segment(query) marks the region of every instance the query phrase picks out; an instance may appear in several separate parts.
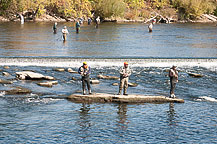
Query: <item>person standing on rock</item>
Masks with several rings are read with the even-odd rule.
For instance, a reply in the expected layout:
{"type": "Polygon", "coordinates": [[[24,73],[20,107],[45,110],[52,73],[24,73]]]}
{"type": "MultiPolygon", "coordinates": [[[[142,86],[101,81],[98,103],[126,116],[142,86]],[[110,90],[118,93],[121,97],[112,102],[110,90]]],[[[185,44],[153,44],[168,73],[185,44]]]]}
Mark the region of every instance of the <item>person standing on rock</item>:
{"type": "Polygon", "coordinates": [[[76,26],[76,33],[78,34],[80,30],[80,24],[78,20],[77,19],[76,26]]]}
{"type": "Polygon", "coordinates": [[[124,62],[124,68],[123,66],[120,70],[120,82],[118,95],[122,95],[121,94],[123,87],[124,89],[123,95],[129,95],[127,93],[128,83],[129,77],[131,74],[131,70],[128,66],[128,62],[124,62]]]}
{"type": "Polygon", "coordinates": [[[171,67],[169,72],[170,82],[170,87],[171,85],[170,90],[170,98],[175,98],[176,97],[174,93],[174,92],[176,85],[177,81],[178,83],[178,71],[176,70],[176,66],[172,66],[172,69],[171,67]]]}
{"type": "Polygon", "coordinates": [[[89,76],[91,72],[91,68],[87,65],[87,62],[83,62],[83,65],[79,68],[78,72],[81,76],[82,85],[83,95],[86,95],[86,87],[85,89],[87,83],[87,86],[89,94],[93,94],[91,93],[90,80],[89,76]]]}
{"type": "Polygon", "coordinates": [[[64,26],[63,30],[62,28],[63,40],[66,41],[67,39],[67,34],[69,33],[66,26],[64,26]]]}

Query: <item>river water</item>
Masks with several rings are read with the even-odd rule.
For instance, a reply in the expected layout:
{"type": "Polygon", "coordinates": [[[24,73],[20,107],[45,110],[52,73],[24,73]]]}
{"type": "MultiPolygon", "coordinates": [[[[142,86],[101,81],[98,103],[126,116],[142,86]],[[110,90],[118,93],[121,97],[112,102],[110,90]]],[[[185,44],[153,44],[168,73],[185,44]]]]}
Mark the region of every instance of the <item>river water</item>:
{"type": "MultiPolygon", "coordinates": [[[[59,23],[57,35],[52,33],[52,23],[26,23],[23,25],[11,23],[0,23],[0,71],[12,74],[7,77],[0,75],[0,79],[9,80],[13,81],[13,84],[1,85],[0,90],[0,117],[0,143],[76,143],[121,143],[217,143],[217,96],[216,92],[217,86],[217,29],[214,24],[159,24],[154,26],[153,33],[148,33],[147,25],[141,24],[123,24],[105,23],[100,25],[99,29],[95,29],[94,25],[88,26],[86,25],[82,26],[80,34],[76,34],[72,23],[59,23]],[[52,69],[56,67],[66,68],[71,68],[76,71],[83,61],[87,61],[92,69],[91,78],[97,78],[98,74],[115,76],[119,76],[118,70],[124,61],[128,61],[133,72],[130,78],[130,82],[138,83],[138,87],[128,87],[128,93],[147,95],[163,95],[168,96],[169,88],[168,69],[173,65],[178,65],[179,77],[179,82],[176,89],[176,96],[185,100],[183,104],[172,103],[156,104],[145,103],[141,104],[97,103],[77,103],[67,100],[66,97],[75,92],[81,89],[80,75],[67,72],[57,72],[52,69]],[[58,84],[50,88],[38,86],[38,81],[24,80],[17,80],[15,72],[29,70],[57,78],[58,84]],[[33,93],[20,95],[6,95],[4,91],[18,86],[24,87],[30,89],[33,93]],[[63,43],[60,32],[64,24],[68,26],[69,33],[67,42],[63,43]],[[188,76],[188,72],[198,73],[204,75],[202,78],[195,78],[188,76]],[[72,80],[73,77],[78,80],[72,80]]],[[[118,87],[111,85],[119,80],[104,80],[100,79],[100,84],[91,86],[94,92],[113,93],[118,93],[118,87]]]]}

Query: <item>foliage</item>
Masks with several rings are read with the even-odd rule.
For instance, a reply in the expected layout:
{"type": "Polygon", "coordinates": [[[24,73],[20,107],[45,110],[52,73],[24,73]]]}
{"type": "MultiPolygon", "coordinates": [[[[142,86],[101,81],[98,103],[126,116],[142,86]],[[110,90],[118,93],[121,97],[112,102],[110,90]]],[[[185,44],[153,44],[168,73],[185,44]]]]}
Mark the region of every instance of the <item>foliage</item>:
{"type": "Polygon", "coordinates": [[[214,2],[211,0],[174,0],[173,3],[174,7],[175,7],[180,10],[178,11],[183,14],[183,18],[185,19],[187,18],[194,19],[201,15],[205,13],[210,13],[214,12],[214,2]]]}
{"type": "Polygon", "coordinates": [[[108,18],[112,17],[123,16],[123,15],[125,11],[126,6],[124,2],[121,0],[96,0],[92,1],[92,3],[93,9],[95,13],[95,15],[99,16],[103,18],[108,18]]]}
{"type": "Polygon", "coordinates": [[[8,16],[13,15],[17,13],[23,13],[29,11],[33,12],[37,12],[37,16],[40,16],[46,13],[53,15],[64,17],[88,17],[92,16],[91,11],[97,16],[101,16],[101,18],[120,17],[125,16],[125,18],[133,19],[139,17],[147,18],[153,11],[157,11],[162,13],[164,15],[172,15],[176,13],[176,9],[181,14],[184,19],[194,19],[202,14],[207,13],[212,13],[217,15],[217,0],[0,0],[0,15],[8,16]]]}

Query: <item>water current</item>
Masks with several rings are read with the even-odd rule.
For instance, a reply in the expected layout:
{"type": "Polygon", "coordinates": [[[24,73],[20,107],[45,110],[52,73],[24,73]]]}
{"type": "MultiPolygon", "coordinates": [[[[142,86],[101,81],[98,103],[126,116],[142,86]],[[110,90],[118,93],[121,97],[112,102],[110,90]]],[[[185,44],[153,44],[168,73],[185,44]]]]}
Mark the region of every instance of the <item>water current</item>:
{"type": "MultiPolygon", "coordinates": [[[[66,143],[64,144],[79,143],[106,143],[110,144],[117,143],[175,143],[217,143],[217,136],[216,132],[217,128],[217,96],[216,92],[217,86],[217,41],[216,28],[214,24],[171,24],[167,25],[161,24],[154,26],[154,30],[151,34],[147,32],[147,26],[144,24],[120,24],[108,23],[100,25],[99,29],[95,29],[93,25],[89,26],[86,25],[82,26],[80,34],[76,34],[72,23],[59,23],[57,35],[52,33],[52,23],[25,23],[23,26],[18,23],[0,23],[0,72],[7,72],[11,75],[6,77],[0,74],[0,79],[5,80],[10,80],[14,84],[1,84],[0,92],[0,143],[66,143]],[[176,96],[185,100],[184,104],[170,103],[157,104],[151,103],[134,104],[116,103],[75,103],[66,99],[67,96],[81,89],[80,75],[67,72],[59,72],[52,70],[57,67],[66,69],[71,68],[76,72],[83,61],[87,61],[90,66],[92,71],[91,78],[96,80],[98,74],[114,76],[119,76],[118,70],[122,66],[124,61],[128,61],[132,71],[130,82],[137,83],[138,87],[128,87],[128,93],[144,95],[161,95],[168,96],[169,90],[169,86],[168,69],[173,65],[177,65],[179,73],[179,82],[176,89],[176,96]],[[38,81],[26,80],[17,80],[15,72],[29,70],[55,77],[59,83],[51,87],[42,87],[37,85],[38,81]],[[5,91],[16,87],[19,86],[32,90],[31,94],[9,95],[5,94],[5,91]],[[61,38],[60,29],[67,24],[69,31],[68,40],[64,44],[61,38]],[[194,78],[188,75],[188,72],[202,74],[202,78],[194,78]]],[[[118,80],[108,80],[100,79],[100,84],[91,85],[94,92],[113,93],[118,93],[118,86],[113,86],[112,83],[118,83],[118,80]]]]}

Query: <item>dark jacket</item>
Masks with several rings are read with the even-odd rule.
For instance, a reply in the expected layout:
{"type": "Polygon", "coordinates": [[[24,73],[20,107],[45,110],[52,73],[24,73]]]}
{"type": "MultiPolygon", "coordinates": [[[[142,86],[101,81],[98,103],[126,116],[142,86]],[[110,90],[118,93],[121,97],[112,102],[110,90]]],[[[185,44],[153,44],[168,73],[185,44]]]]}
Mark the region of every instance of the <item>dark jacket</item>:
{"type": "Polygon", "coordinates": [[[81,66],[78,71],[78,72],[82,77],[82,78],[86,79],[87,77],[88,79],[91,72],[91,68],[88,66],[86,69],[82,66],[81,66]]]}

